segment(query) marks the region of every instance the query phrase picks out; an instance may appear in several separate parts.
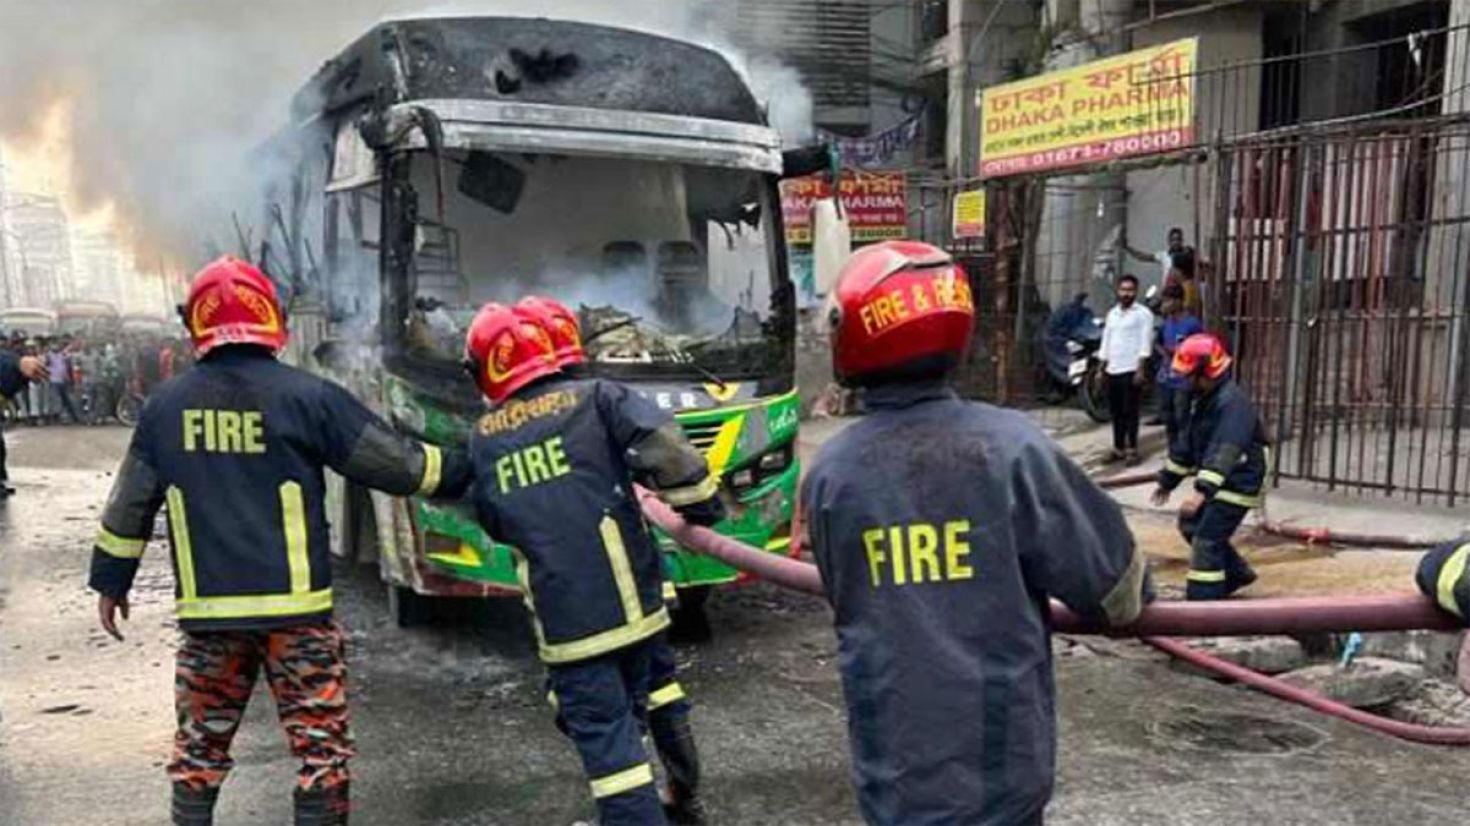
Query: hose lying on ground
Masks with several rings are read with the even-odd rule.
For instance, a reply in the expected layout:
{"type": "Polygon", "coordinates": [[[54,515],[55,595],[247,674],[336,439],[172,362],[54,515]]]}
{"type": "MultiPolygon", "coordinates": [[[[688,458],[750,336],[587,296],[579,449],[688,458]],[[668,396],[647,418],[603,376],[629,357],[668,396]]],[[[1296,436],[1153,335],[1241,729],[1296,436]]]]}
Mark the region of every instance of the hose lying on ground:
{"type": "MultiPolygon", "coordinates": [[[[1451,537],[1437,540],[1387,534],[1379,534],[1334,530],[1327,527],[1300,527],[1263,517],[1256,522],[1256,526],[1267,533],[1313,544],[1337,544],[1361,547],[1416,550],[1433,548],[1447,541],[1451,541],[1451,537]]],[[[1106,489],[1115,489],[1142,485],[1157,482],[1157,474],[1153,472],[1133,472],[1111,476],[1094,477],[1093,481],[1100,487],[1106,489]]]]}
{"type": "Polygon", "coordinates": [[[1144,636],[1144,642],[1174,657],[1198,667],[1221,675],[1281,699],[1300,704],[1318,712],[1370,728],[1379,732],[1410,741],[1434,745],[1470,746],[1470,729],[1426,726],[1385,718],[1335,701],[1277,679],[1199,651],[1178,640],[1144,636]]]}
{"type": "Polygon", "coordinates": [[[1416,550],[1433,548],[1451,539],[1436,540],[1420,539],[1399,535],[1377,534],[1332,530],[1326,527],[1301,527],[1263,518],[1256,525],[1265,532],[1314,544],[1340,544],[1353,546],[1416,550]]]}

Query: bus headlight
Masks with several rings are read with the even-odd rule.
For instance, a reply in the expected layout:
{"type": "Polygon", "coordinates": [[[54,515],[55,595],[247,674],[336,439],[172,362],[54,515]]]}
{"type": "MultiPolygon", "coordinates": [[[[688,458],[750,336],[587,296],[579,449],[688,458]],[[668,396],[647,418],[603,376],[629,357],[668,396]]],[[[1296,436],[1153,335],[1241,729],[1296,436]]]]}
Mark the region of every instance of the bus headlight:
{"type": "Polygon", "coordinates": [[[794,450],[792,444],[787,444],[762,454],[752,463],[725,475],[726,484],[736,495],[741,495],[786,471],[791,466],[794,456],[794,450]]]}

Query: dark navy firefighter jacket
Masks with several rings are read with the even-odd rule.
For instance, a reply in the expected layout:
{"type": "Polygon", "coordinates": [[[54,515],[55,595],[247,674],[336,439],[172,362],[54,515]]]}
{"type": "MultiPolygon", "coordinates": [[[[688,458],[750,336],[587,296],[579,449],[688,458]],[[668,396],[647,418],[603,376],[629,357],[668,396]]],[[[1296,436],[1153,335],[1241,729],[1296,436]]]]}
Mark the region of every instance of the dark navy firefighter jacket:
{"type": "Polygon", "coordinates": [[[27,380],[20,371],[20,362],[17,356],[7,351],[0,351],[0,398],[11,398],[27,385],[27,380]]]}
{"type": "Polygon", "coordinates": [[[1159,478],[1159,486],[1172,491],[1186,476],[1195,475],[1195,489],[1206,496],[1207,501],[1219,501],[1248,508],[1259,507],[1267,473],[1269,446],[1264,429],[1254,406],[1241,386],[1227,378],[1205,395],[1193,399],[1187,424],[1177,436],[1159,478]]]}
{"type": "Polygon", "coordinates": [[[1038,822],[1052,790],[1056,738],[1048,601],[1053,596],[1079,612],[1121,624],[1138,616],[1147,588],[1146,565],[1116,504],[1095,486],[1024,414],[960,400],[944,386],[908,386],[870,389],[866,399],[870,413],[823,447],[802,487],[802,513],[835,619],[856,786],[862,816],[873,824],[1017,824],[1038,822]]]}
{"type": "Polygon", "coordinates": [[[183,630],[262,629],[325,621],[332,612],[331,572],[323,468],[328,466],[354,482],[396,494],[432,495],[441,484],[463,486],[470,470],[466,456],[401,437],[340,386],[279,362],[262,348],[236,345],[217,349],[190,371],[160,386],[145,406],[105,510],[92,561],[90,587],[102,594],[120,598],[128,594],[158,509],[166,503],[176,583],[177,611],[183,630]]]}
{"type": "Polygon", "coordinates": [[[1452,542],[1444,544],[1424,556],[1418,569],[1416,580],[1421,591],[1441,608],[1470,625],[1470,534],[1452,542]]]}
{"type": "Polygon", "coordinates": [[[478,517],[488,535],[516,549],[518,570],[544,663],[561,664],[597,657],[647,639],[667,627],[670,620],[664,604],[661,554],[646,528],[634,494],[634,482],[649,488],[695,523],[712,524],[722,518],[717,479],[669,415],[628,388],[610,381],[571,379],[560,375],[537,381],[482,417],[471,436],[471,451],[475,475],[473,496],[478,517]]]}

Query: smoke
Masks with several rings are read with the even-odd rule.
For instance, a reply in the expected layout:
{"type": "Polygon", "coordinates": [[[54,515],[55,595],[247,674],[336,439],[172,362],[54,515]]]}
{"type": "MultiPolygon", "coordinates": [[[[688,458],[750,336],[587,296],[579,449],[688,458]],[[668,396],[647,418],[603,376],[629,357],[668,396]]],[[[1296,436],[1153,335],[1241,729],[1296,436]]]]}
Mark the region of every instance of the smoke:
{"type": "MultiPolygon", "coordinates": [[[[202,254],[205,236],[222,249],[236,249],[231,212],[251,202],[267,170],[251,151],[286,122],[289,98],[321,63],[376,23],[386,18],[441,14],[534,14],[637,28],[720,48],[747,77],[790,142],[802,140],[811,132],[811,100],[791,70],[767,59],[748,60],[729,47],[730,4],[714,0],[559,0],[529,4],[516,0],[488,0],[439,3],[411,0],[48,0],[33,2],[7,0],[0,8],[0,140],[21,145],[39,139],[40,126],[63,108],[68,127],[66,202],[76,211],[111,204],[134,250],[190,264],[202,254]]],[[[258,239],[268,228],[254,227],[258,239]]]]}

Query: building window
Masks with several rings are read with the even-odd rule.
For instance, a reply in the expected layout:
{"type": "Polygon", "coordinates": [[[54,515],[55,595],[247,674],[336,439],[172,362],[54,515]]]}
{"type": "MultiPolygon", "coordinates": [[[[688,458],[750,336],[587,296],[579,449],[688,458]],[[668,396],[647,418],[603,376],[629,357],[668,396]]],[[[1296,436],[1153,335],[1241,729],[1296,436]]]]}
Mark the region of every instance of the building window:
{"type": "Polygon", "coordinates": [[[867,0],[740,0],[735,38],[737,46],[752,53],[773,55],[797,70],[810,90],[817,106],[867,108],[872,71],[872,44],[871,21],[874,6],[867,0]]]}

